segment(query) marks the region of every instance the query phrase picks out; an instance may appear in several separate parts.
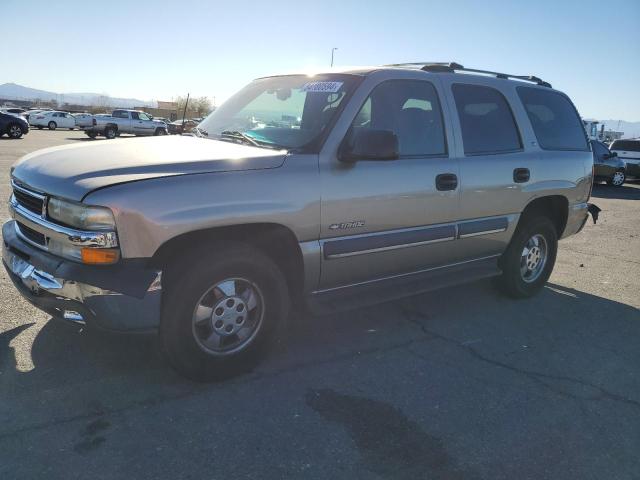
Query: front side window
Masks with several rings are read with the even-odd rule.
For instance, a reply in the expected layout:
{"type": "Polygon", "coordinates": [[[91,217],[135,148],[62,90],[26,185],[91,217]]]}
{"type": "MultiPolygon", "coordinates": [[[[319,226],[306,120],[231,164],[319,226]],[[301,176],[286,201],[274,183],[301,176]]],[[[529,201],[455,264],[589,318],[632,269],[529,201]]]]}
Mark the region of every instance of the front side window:
{"type": "Polygon", "coordinates": [[[514,151],[522,148],[520,137],[512,112],[504,96],[496,89],[484,86],[461,84],[454,84],[452,88],[462,133],[464,149],[465,154],[497,153],[514,151]]]}
{"type": "Polygon", "coordinates": [[[397,135],[399,144],[399,153],[401,157],[434,156],[447,154],[440,104],[436,90],[430,82],[409,80],[388,80],[376,86],[361,108],[352,124],[352,129],[365,128],[388,130],[392,131],[397,135]]]}
{"type": "Polygon", "coordinates": [[[140,112],[138,115],[140,120],[150,120],[150,118],[147,114],[140,112]]]}
{"type": "Polygon", "coordinates": [[[256,80],[236,94],[202,121],[195,133],[212,139],[256,144],[261,147],[269,148],[302,149],[319,141],[347,100],[359,78],[352,75],[336,74],[316,75],[318,76],[295,75],[271,77],[256,80]]]}
{"type": "Polygon", "coordinates": [[[141,119],[140,118],[139,113],[137,112],[131,112],[131,115],[132,119],[137,120],[141,119]]]}
{"type": "Polygon", "coordinates": [[[576,110],[567,97],[559,93],[541,88],[523,87],[518,87],[517,92],[525,108],[538,142],[541,148],[551,150],[588,150],[587,141],[583,124],[576,110]]]}

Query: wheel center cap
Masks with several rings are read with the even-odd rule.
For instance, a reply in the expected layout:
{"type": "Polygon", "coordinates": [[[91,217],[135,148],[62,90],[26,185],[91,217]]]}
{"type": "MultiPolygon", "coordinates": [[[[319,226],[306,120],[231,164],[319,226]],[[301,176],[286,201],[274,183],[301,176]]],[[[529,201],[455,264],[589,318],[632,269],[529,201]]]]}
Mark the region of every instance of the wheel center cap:
{"type": "Polygon", "coordinates": [[[213,330],[217,333],[224,336],[235,335],[244,325],[248,314],[245,301],[241,297],[234,296],[232,297],[226,297],[220,300],[214,307],[211,319],[213,330]]]}

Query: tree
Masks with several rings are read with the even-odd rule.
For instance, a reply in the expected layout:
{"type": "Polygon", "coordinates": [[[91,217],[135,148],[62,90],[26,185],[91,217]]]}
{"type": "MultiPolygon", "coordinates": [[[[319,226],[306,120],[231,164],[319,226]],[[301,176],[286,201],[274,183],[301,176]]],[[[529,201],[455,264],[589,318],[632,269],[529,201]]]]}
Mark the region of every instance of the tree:
{"type": "MultiPolygon", "coordinates": [[[[190,113],[196,112],[198,117],[204,117],[213,109],[211,100],[205,96],[200,97],[189,97],[189,101],[187,107],[188,117],[190,113]]],[[[178,118],[181,118],[184,110],[187,97],[178,96],[174,100],[177,106],[178,118]]]]}

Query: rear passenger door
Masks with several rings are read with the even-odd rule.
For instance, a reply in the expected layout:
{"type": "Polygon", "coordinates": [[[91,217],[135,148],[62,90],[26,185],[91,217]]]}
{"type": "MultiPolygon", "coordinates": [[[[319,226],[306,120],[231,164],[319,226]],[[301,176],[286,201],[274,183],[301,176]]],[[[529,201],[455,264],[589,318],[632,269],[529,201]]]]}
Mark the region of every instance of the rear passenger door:
{"type": "Polygon", "coordinates": [[[481,258],[501,254],[508,243],[516,224],[526,190],[534,170],[537,151],[525,152],[522,133],[516,122],[512,106],[514,93],[497,88],[495,82],[483,83],[484,79],[475,79],[470,83],[458,75],[445,80],[450,105],[456,125],[456,154],[460,167],[460,214],[461,220],[458,224],[458,249],[460,260],[481,258]]]}

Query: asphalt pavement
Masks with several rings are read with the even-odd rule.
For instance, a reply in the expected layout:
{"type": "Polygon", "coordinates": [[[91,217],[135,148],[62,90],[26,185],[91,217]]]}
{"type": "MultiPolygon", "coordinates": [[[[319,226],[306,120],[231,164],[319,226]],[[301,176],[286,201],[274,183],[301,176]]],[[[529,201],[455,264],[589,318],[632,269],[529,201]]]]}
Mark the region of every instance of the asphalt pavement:
{"type": "MultiPolygon", "coordinates": [[[[500,296],[489,281],[452,288],[365,309],[320,317],[294,315],[287,337],[255,372],[218,384],[196,384],[180,378],[162,362],[154,336],[127,336],[97,333],[53,319],[27,304],[14,289],[4,269],[0,274],[0,479],[165,479],[572,479],[640,479],[640,184],[627,184],[620,188],[596,185],[592,201],[603,209],[598,225],[588,224],[580,234],[561,242],[556,266],[548,286],[535,298],[517,301],[500,296]]],[[[9,166],[29,151],[61,144],[90,141],[81,132],[34,130],[21,140],[0,139],[0,201],[6,202],[10,194],[9,166]]],[[[7,209],[0,208],[0,219],[7,220],[7,209]]]]}

